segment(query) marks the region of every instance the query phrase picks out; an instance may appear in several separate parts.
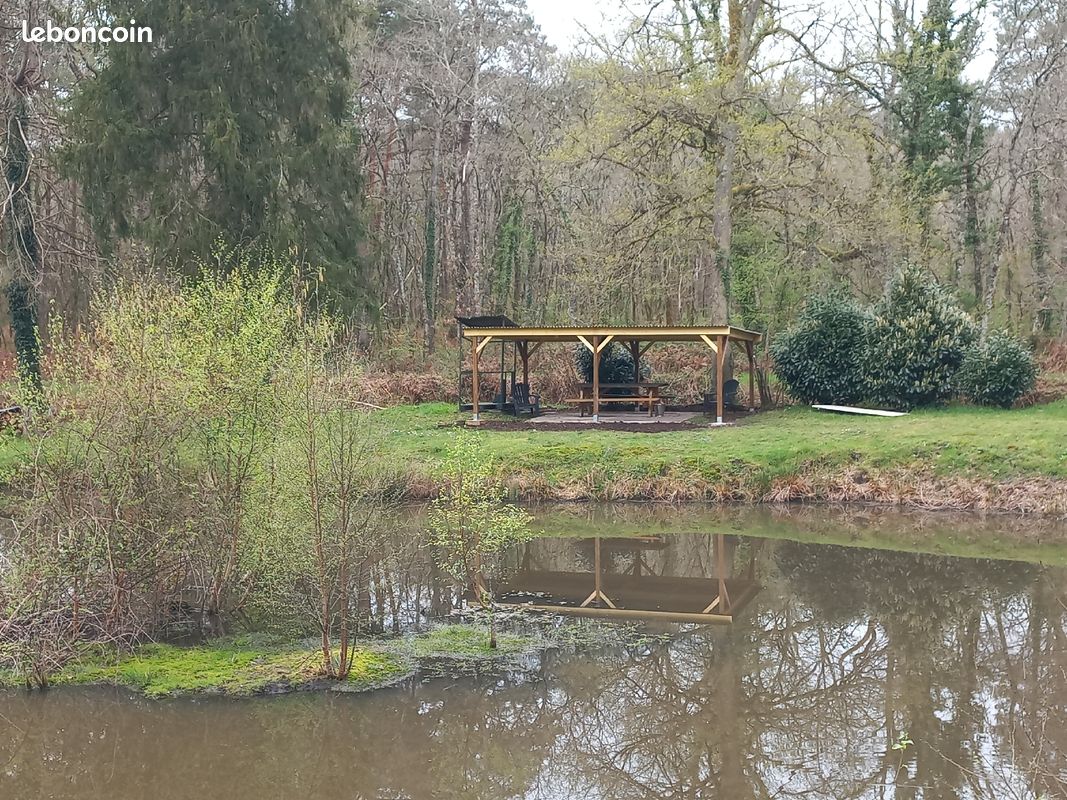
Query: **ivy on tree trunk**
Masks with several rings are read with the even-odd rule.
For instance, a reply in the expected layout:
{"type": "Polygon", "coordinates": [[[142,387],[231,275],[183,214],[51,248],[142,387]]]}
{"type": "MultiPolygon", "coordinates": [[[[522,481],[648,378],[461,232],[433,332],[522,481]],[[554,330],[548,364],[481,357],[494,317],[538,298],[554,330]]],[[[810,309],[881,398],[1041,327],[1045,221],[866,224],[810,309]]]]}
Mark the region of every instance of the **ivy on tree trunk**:
{"type": "Polygon", "coordinates": [[[4,166],[7,193],[10,199],[5,220],[15,258],[15,272],[6,289],[6,298],[8,303],[20,379],[37,395],[41,389],[40,352],[35,301],[33,288],[34,282],[41,272],[41,250],[31,207],[31,177],[29,172],[30,158],[27,133],[29,113],[26,80],[17,80],[14,87],[15,95],[12,111],[7,121],[7,155],[4,166]]]}

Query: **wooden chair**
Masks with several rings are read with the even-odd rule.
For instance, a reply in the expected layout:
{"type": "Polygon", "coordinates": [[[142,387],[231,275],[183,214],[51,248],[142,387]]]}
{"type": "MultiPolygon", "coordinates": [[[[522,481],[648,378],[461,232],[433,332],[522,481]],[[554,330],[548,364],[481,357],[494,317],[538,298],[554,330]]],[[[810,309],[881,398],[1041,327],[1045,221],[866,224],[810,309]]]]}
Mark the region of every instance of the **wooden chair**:
{"type": "MultiPolygon", "coordinates": [[[[735,406],[740,386],[739,380],[733,379],[729,379],[723,383],[723,392],[724,408],[735,406]]],[[[710,413],[715,410],[717,403],[717,396],[715,390],[705,394],[704,403],[705,413],[710,413]]]]}
{"type": "Polygon", "coordinates": [[[514,383],[512,395],[513,404],[516,415],[523,414],[529,414],[534,417],[540,413],[539,399],[539,395],[535,394],[530,394],[528,385],[522,382],[514,383]]]}

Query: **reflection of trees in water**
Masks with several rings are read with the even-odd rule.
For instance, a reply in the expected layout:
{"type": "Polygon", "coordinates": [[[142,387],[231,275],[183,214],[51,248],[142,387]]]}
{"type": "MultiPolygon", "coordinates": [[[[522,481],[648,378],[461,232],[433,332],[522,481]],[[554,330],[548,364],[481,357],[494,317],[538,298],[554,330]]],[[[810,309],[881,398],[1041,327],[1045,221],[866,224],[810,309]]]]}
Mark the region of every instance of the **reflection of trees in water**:
{"type": "MultiPolygon", "coordinates": [[[[1063,574],[1027,565],[777,542],[771,571],[760,576],[769,587],[731,629],[700,628],[650,652],[616,654],[617,660],[564,661],[552,679],[562,735],[553,749],[552,772],[563,770],[575,791],[622,798],[689,797],[1034,797],[1039,793],[1065,795],[1053,776],[1063,769],[1065,660],[1063,605],[1055,606],[1052,588],[1063,574]],[[890,746],[905,729],[917,743],[901,755],[890,746]]],[[[711,574],[711,536],[672,537],[670,548],[646,554],[656,574],[711,574]]],[[[534,544],[534,568],[564,570],[592,567],[591,543],[557,540],[534,544]]],[[[626,569],[630,556],[622,551],[611,561],[615,570],[626,569]]]]}
{"type": "Polygon", "coordinates": [[[1064,702],[1063,605],[1053,621],[1030,602],[1042,586],[1062,581],[1062,574],[1026,566],[841,549],[825,561],[809,559],[805,546],[780,544],[775,561],[780,573],[749,614],[729,629],[698,629],[646,654],[622,656],[617,663],[565,664],[557,681],[567,692],[557,701],[566,734],[556,746],[556,769],[566,762],[570,782],[581,790],[622,798],[726,797],[976,797],[980,798],[1066,796],[1055,775],[1063,770],[1064,702]],[[1022,706],[1008,719],[1033,683],[1018,684],[1012,671],[1055,683],[1053,696],[1030,692],[1038,719],[1024,722],[1022,706]],[[900,755],[890,745],[906,728],[917,744],[900,755]],[[1020,734],[1043,744],[1028,751],[1016,741],[1020,734]],[[1043,629],[1040,645],[1026,645],[1035,627],[1043,629]]]}
{"type": "MultiPolygon", "coordinates": [[[[1067,797],[1067,583],[1064,570],[1046,570],[1002,615],[993,616],[989,631],[984,638],[981,654],[985,673],[998,679],[1000,705],[992,731],[1005,749],[1010,749],[1047,797],[1067,797]]],[[[984,776],[986,785],[998,785],[995,770],[987,769],[984,776]]]]}
{"type": "MultiPolygon", "coordinates": [[[[936,556],[785,543],[776,550],[776,564],[798,594],[827,619],[847,618],[859,612],[867,613],[885,643],[885,739],[890,742],[906,731],[917,744],[905,754],[908,786],[935,788],[946,796],[1031,797],[1051,790],[1067,797],[1062,784],[1047,779],[1063,772],[1062,751],[1048,748],[1051,730],[1061,737],[1067,725],[1061,693],[1058,705],[1045,697],[1026,704],[1026,684],[1056,664],[1061,673],[1045,677],[1063,693],[1065,657],[1063,608],[1052,614],[1041,594],[1051,581],[1062,580],[1062,572],[1019,563],[945,558],[936,556]],[[1050,712],[1059,717],[1049,726],[1050,712]]],[[[917,789],[898,789],[896,797],[923,796],[917,789]]]]}
{"type": "Polygon", "coordinates": [[[975,607],[1016,593],[1032,580],[1036,567],[1025,563],[953,558],[933,555],[787,542],[782,542],[775,548],[775,564],[796,592],[818,609],[824,618],[851,617],[862,611],[877,615],[906,619],[910,630],[933,630],[945,614],[955,617],[975,607]]]}
{"type": "Polygon", "coordinates": [[[365,566],[368,590],[361,600],[365,606],[365,616],[374,630],[398,632],[424,626],[432,619],[447,616],[454,602],[453,580],[441,572],[423,540],[423,530],[401,515],[394,525],[393,533],[365,566]]]}
{"type": "MultiPolygon", "coordinates": [[[[225,797],[236,800],[282,797],[548,798],[592,796],[624,800],[654,798],[997,798],[1067,797],[1062,778],[1067,768],[1067,582],[1063,571],[1020,565],[777,543],[761,577],[767,587],[733,626],[679,629],[673,640],[593,655],[547,655],[539,679],[507,685],[486,681],[439,682],[361,697],[306,696],[254,702],[159,703],[124,699],[112,709],[112,694],[57,691],[45,696],[4,695],[0,711],[23,729],[0,737],[0,797],[225,797]],[[905,727],[917,744],[903,754],[907,775],[896,775],[901,756],[888,748],[905,727]]],[[[656,566],[687,575],[710,551],[692,536],[656,566]]],[[[573,558],[573,543],[555,543],[538,552],[548,560],[573,558]]]]}
{"type": "Polygon", "coordinates": [[[628,657],[614,665],[603,664],[593,673],[579,665],[585,692],[577,693],[569,673],[562,682],[569,690],[565,701],[560,703],[566,737],[556,752],[573,753],[572,780],[614,798],[655,798],[694,797],[735,798],[800,795],[804,793],[837,798],[860,796],[865,782],[850,769],[849,754],[855,743],[875,739],[882,720],[877,710],[881,681],[877,652],[842,662],[823,657],[835,651],[842,652],[852,639],[817,627],[801,609],[781,608],[757,621],[726,628],[700,628],[645,655],[628,657]],[[790,783],[797,791],[780,788],[790,783]]]}

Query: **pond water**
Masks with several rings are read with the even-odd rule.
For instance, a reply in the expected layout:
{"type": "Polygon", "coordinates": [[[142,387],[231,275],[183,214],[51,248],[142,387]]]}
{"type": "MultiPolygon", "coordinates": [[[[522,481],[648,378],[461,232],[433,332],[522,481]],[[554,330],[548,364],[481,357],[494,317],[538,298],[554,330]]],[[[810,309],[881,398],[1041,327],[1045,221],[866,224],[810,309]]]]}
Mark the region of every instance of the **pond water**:
{"type": "Polygon", "coordinates": [[[510,582],[499,587],[502,598],[576,609],[593,588],[597,563],[604,597],[586,606],[661,613],[632,619],[649,634],[637,644],[582,653],[548,652],[527,671],[459,678],[416,679],[401,687],[362,695],[312,693],[244,700],[209,698],[150,701],[110,688],[0,694],[0,797],[122,800],[383,798],[716,798],[1067,798],[1067,553],[1041,543],[1063,535],[1036,521],[873,512],[583,508],[541,514],[547,536],[512,554],[510,582]],[[701,613],[718,598],[713,624],[681,624],[670,613],[701,613]],[[888,544],[929,545],[933,536],[946,555],[880,549],[888,544]],[[817,545],[802,541],[815,534],[849,544],[817,545]],[[990,545],[986,534],[1000,530],[1014,543],[990,545]],[[976,557],[984,548],[1013,560],[976,557]]]}

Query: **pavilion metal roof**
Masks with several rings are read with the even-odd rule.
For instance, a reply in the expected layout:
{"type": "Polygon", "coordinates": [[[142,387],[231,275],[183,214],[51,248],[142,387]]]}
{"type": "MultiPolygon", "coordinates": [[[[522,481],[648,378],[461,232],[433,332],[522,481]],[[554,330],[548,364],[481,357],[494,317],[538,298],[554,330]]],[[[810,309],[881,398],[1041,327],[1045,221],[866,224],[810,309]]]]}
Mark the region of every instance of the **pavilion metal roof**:
{"type": "Polygon", "coordinates": [[[456,316],[455,318],[459,323],[465,327],[474,326],[472,327],[483,328],[489,327],[496,328],[514,328],[519,327],[517,323],[504,315],[484,315],[480,316],[456,316]]]}
{"type": "Polygon", "coordinates": [[[464,325],[462,336],[469,339],[490,337],[499,341],[578,341],[595,337],[644,342],[706,342],[720,336],[735,341],[758,342],[762,340],[762,333],[734,326],[541,326],[534,327],[469,326],[464,325]]]}

